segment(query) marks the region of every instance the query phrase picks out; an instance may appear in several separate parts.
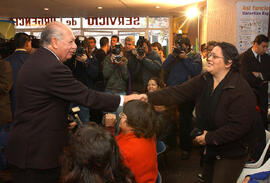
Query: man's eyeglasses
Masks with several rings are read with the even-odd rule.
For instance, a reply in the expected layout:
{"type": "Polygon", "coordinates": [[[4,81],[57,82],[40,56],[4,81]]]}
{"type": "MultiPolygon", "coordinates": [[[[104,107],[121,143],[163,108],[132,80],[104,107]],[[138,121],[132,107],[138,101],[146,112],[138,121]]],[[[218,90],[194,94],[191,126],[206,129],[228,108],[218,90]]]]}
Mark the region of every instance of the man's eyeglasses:
{"type": "Polygon", "coordinates": [[[218,56],[213,53],[209,52],[211,53],[209,53],[207,58],[209,59],[211,57],[214,59],[221,58],[225,58],[223,57],[218,56]]]}

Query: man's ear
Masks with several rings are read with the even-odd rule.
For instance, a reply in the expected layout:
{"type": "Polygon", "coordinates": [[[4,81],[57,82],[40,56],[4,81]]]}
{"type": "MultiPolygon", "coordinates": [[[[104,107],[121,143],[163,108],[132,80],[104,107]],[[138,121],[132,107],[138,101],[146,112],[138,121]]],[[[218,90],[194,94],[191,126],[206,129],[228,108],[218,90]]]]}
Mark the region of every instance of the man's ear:
{"type": "Polygon", "coordinates": [[[58,47],[58,39],[54,37],[52,37],[51,40],[51,46],[55,49],[59,48],[58,47]]]}
{"type": "Polygon", "coordinates": [[[28,51],[32,50],[31,49],[31,41],[26,41],[24,46],[24,50],[25,49],[28,51]]]}

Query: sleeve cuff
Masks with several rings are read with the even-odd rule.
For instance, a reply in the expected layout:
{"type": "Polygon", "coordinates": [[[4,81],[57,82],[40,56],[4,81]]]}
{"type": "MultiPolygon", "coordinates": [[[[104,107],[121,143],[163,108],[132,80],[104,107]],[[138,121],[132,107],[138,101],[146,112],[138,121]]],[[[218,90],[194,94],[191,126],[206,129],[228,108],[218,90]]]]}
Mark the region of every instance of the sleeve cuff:
{"type": "Polygon", "coordinates": [[[122,95],[120,95],[120,102],[119,106],[123,106],[124,102],[124,96],[122,95]]]}

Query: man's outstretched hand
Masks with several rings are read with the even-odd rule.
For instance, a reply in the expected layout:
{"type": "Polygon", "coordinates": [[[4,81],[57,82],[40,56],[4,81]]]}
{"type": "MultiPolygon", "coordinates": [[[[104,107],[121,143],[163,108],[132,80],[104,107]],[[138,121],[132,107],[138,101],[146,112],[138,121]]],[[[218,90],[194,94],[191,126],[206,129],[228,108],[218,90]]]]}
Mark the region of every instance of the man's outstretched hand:
{"type": "Polygon", "coordinates": [[[128,95],[124,96],[124,103],[126,103],[132,100],[141,100],[147,102],[148,102],[148,98],[146,94],[130,94],[132,95],[128,95]]]}

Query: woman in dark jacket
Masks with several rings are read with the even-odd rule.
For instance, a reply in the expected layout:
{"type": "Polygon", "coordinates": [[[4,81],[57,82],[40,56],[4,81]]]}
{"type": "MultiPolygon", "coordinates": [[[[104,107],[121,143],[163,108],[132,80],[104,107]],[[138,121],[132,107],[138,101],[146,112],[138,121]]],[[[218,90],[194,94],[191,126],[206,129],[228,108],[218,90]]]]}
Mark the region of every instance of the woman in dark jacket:
{"type": "Polygon", "coordinates": [[[169,105],[178,103],[182,104],[188,101],[196,100],[196,105],[197,127],[203,132],[193,140],[201,145],[205,145],[204,155],[205,159],[203,172],[205,177],[205,182],[210,183],[235,183],[247,159],[249,134],[256,115],[256,99],[251,89],[248,84],[238,71],[239,63],[238,59],[239,55],[237,49],[233,45],[223,42],[218,44],[211,52],[208,57],[208,61],[207,72],[201,75],[195,77],[181,85],[166,88],[156,92],[140,95],[141,99],[144,99],[155,105],[169,105]]]}

